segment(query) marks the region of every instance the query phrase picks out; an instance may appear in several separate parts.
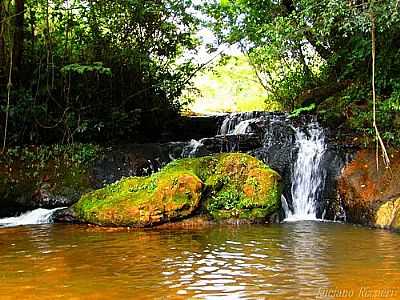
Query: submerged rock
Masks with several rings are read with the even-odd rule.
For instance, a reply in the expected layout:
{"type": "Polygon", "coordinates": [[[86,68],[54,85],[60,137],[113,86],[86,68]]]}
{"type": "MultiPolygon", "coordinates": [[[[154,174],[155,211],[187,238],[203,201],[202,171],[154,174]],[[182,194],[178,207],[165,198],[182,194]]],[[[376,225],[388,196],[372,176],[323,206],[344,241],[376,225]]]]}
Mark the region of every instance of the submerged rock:
{"type": "Polygon", "coordinates": [[[132,177],[123,179],[102,189],[84,195],[69,211],[78,221],[107,226],[126,226],[145,227],[183,219],[198,213],[207,215],[216,220],[227,219],[244,219],[252,221],[264,220],[278,210],[280,206],[280,176],[262,162],[251,156],[239,153],[233,153],[197,158],[190,158],[173,161],[160,171],[148,177],[132,177]]]}
{"type": "Polygon", "coordinates": [[[399,177],[400,171],[400,152],[392,150],[390,154],[391,160],[390,168],[385,168],[384,164],[380,161],[379,169],[376,165],[376,158],[374,149],[359,151],[351,162],[345,166],[339,179],[339,187],[338,191],[345,209],[348,222],[357,223],[370,226],[375,226],[396,229],[398,227],[398,211],[399,209],[397,204],[400,193],[399,177]]]}

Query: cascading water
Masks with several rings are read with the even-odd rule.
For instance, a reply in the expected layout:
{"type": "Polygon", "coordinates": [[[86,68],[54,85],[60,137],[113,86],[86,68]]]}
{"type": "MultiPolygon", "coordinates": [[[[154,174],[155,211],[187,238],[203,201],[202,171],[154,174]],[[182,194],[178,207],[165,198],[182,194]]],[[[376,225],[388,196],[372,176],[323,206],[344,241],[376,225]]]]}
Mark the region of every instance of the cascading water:
{"type": "Polygon", "coordinates": [[[192,139],[188,145],[184,147],[181,156],[184,157],[194,157],[197,155],[198,151],[203,145],[202,141],[200,139],[200,141],[192,139]]]}
{"type": "Polygon", "coordinates": [[[325,134],[323,130],[316,121],[304,120],[308,125],[298,126],[284,114],[276,114],[257,112],[252,113],[234,114],[226,117],[221,126],[219,133],[224,135],[235,134],[246,134],[251,133],[252,128],[252,124],[259,124],[263,129],[264,136],[262,149],[255,150],[252,154],[263,160],[267,164],[276,164],[276,167],[287,174],[281,174],[291,179],[286,182],[287,186],[286,193],[291,201],[289,204],[285,197],[282,198],[282,205],[285,215],[285,220],[317,220],[317,206],[323,192],[326,179],[326,172],[321,163],[327,150],[325,134]],[[280,164],[279,160],[291,162],[290,169],[285,172],[280,164]]]}
{"type": "Polygon", "coordinates": [[[315,121],[302,129],[297,127],[295,136],[296,146],[298,150],[296,162],[293,166],[291,177],[291,183],[292,209],[284,206],[286,220],[313,220],[317,219],[317,200],[324,186],[326,174],[325,170],[321,166],[321,162],[326,150],[325,135],[323,130],[315,121]]]}
{"type": "Polygon", "coordinates": [[[11,227],[23,225],[28,225],[45,224],[52,223],[52,216],[54,212],[64,208],[46,209],[39,208],[29,212],[22,214],[19,216],[0,219],[0,227],[11,227]]]}
{"type": "Polygon", "coordinates": [[[222,152],[245,151],[263,161],[282,175],[284,188],[282,204],[285,220],[312,220],[324,218],[325,216],[329,219],[341,218],[336,208],[332,206],[336,185],[335,179],[345,160],[330,143],[328,149],[325,131],[314,118],[309,116],[293,119],[284,113],[256,112],[236,113],[228,115],[222,120],[217,135],[212,137],[206,137],[200,140],[192,140],[184,145],[179,155],[170,156],[170,160],[182,157],[197,157],[222,152]]]}

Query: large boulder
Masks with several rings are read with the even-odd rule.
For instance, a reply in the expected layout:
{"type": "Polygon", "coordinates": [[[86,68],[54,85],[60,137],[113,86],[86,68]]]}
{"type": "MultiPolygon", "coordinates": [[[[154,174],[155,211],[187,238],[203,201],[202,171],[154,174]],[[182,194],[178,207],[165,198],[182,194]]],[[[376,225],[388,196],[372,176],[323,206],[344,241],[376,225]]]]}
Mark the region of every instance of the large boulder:
{"type": "Polygon", "coordinates": [[[102,189],[84,195],[73,207],[76,216],[79,221],[108,226],[128,226],[141,227],[159,224],[184,218],[190,215],[199,207],[203,183],[197,176],[189,171],[185,172],[168,172],[164,171],[153,176],[144,178],[136,177],[132,177],[123,179],[102,189]]]}
{"type": "Polygon", "coordinates": [[[278,210],[280,206],[280,176],[274,171],[260,161],[250,155],[239,153],[232,153],[198,158],[190,158],[173,161],[160,171],[148,177],[131,177],[123,179],[102,189],[86,194],[68,211],[69,215],[73,214],[77,221],[82,222],[108,226],[122,226],[145,227],[184,219],[197,213],[206,215],[216,220],[246,219],[250,221],[265,220],[278,210]]]}
{"type": "Polygon", "coordinates": [[[213,218],[218,220],[225,219],[242,219],[252,221],[262,220],[278,211],[280,207],[281,187],[280,183],[281,178],[278,174],[263,163],[250,155],[240,154],[226,154],[218,156],[218,160],[214,162],[214,169],[212,174],[206,178],[205,183],[209,191],[204,198],[205,209],[213,218]]]}
{"type": "Polygon", "coordinates": [[[343,203],[347,215],[348,221],[365,225],[384,227],[395,229],[396,225],[396,217],[398,214],[398,199],[400,195],[399,175],[400,173],[400,152],[395,150],[390,150],[390,157],[391,161],[390,168],[386,168],[381,160],[377,169],[375,149],[366,149],[358,152],[353,160],[345,166],[339,179],[338,191],[343,203]]]}

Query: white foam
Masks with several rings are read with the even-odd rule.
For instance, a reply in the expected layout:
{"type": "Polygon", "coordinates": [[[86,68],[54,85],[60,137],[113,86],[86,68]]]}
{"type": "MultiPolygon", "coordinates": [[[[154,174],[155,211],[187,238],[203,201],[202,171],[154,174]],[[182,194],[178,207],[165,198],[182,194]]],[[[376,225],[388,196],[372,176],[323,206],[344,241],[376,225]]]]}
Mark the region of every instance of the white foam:
{"type": "Polygon", "coordinates": [[[52,222],[51,218],[54,212],[61,209],[65,209],[64,208],[46,209],[41,208],[31,211],[27,212],[16,217],[12,217],[0,219],[0,227],[12,227],[24,225],[47,224],[52,222]]]}
{"type": "Polygon", "coordinates": [[[326,145],[324,131],[317,123],[311,123],[304,129],[296,129],[296,145],[298,149],[297,159],[293,167],[291,179],[292,183],[291,191],[292,201],[292,210],[288,207],[287,202],[284,206],[285,216],[287,221],[312,220],[317,220],[317,202],[320,191],[324,188],[326,173],[321,167],[321,162],[326,150],[326,145]]]}

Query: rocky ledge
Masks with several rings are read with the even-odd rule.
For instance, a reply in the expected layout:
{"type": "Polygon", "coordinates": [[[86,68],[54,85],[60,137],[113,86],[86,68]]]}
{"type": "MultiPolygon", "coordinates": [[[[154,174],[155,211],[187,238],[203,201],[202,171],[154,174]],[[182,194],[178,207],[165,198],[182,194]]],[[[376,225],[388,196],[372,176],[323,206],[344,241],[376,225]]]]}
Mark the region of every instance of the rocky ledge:
{"type": "Polygon", "coordinates": [[[159,171],[147,177],[134,177],[124,178],[117,182],[95,191],[83,195],[79,201],[68,209],[60,212],[56,216],[56,221],[70,221],[88,223],[104,226],[120,226],[147,227],[184,219],[196,215],[206,215],[209,219],[219,221],[246,220],[250,222],[267,221],[276,215],[280,207],[281,183],[281,176],[266,165],[250,155],[239,153],[230,153],[198,158],[190,158],[173,161],[159,171]]]}

